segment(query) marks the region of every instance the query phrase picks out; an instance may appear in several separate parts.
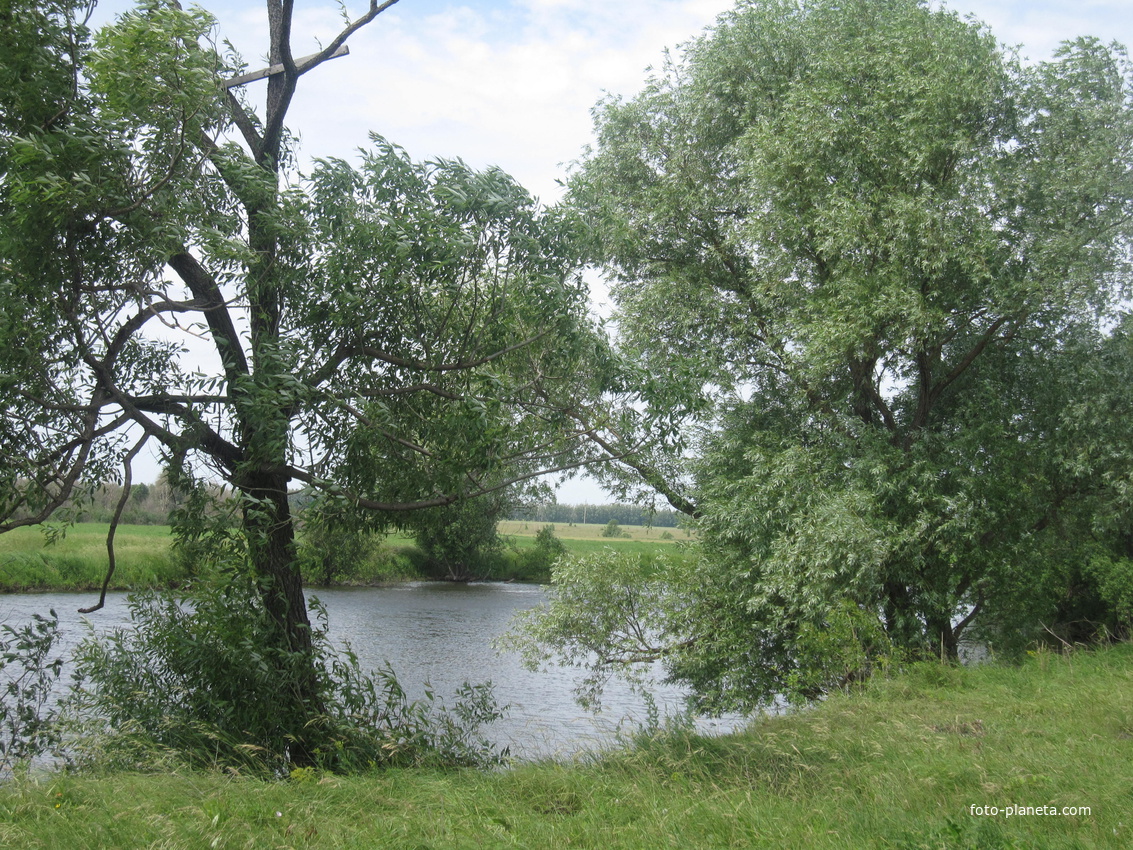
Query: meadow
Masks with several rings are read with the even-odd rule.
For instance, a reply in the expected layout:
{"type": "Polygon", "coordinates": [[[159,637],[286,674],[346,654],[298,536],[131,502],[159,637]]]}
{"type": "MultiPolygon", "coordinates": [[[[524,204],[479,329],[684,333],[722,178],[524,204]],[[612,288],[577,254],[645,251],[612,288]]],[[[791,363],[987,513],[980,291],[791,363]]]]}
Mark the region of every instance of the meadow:
{"type": "MultiPolygon", "coordinates": [[[[0,592],[14,592],[57,590],[91,590],[101,587],[109,563],[106,545],[108,525],[104,523],[80,523],[67,528],[64,536],[49,543],[40,527],[18,528],[0,535],[0,592]]],[[[143,587],[169,586],[184,580],[186,572],[172,555],[170,530],[167,526],[133,525],[119,527],[115,536],[115,572],[111,586],[116,589],[137,589],[143,587]]]]}
{"type": "Polygon", "coordinates": [[[623,748],[565,761],[519,764],[500,771],[399,769],[346,778],[300,771],[291,780],[274,781],[170,767],[162,774],[38,774],[0,786],[0,846],[31,848],[445,848],[832,848],[1122,848],[1133,846],[1133,646],[1062,654],[1041,650],[1020,666],[990,664],[966,668],[931,663],[916,665],[869,684],[863,692],[832,697],[812,709],[758,720],[743,733],[713,738],[677,732],[638,737],[623,748]]]}
{"type": "MultiPolygon", "coordinates": [[[[64,536],[49,544],[39,527],[18,528],[0,535],[0,592],[21,592],[55,590],[89,590],[101,587],[108,564],[105,523],[81,523],[67,528],[64,536]]],[[[115,536],[116,568],[110,588],[124,590],[180,584],[190,576],[185,566],[173,556],[170,527],[153,525],[121,525],[115,536]]],[[[565,545],[567,554],[586,555],[606,548],[647,556],[680,551],[679,542],[690,539],[684,530],[669,530],[669,538],[662,537],[666,530],[637,526],[621,526],[622,537],[601,537],[605,524],[555,525],[555,534],[565,545]]],[[[421,553],[410,536],[394,533],[374,543],[351,572],[338,574],[336,581],[346,584],[370,584],[431,578],[421,553]]],[[[547,570],[523,570],[521,554],[535,546],[535,536],[545,524],[508,520],[499,525],[504,544],[493,579],[548,581],[547,570]]]]}
{"type": "MultiPolygon", "coordinates": [[[[555,536],[564,543],[567,553],[573,555],[584,555],[611,548],[624,553],[650,555],[680,552],[680,543],[690,541],[689,535],[683,529],[660,529],[643,526],[627,525],[619,526],[622,537],[604,537],[605,524],[586,524],[576,523],[571,525],[552,524],[555,536]]],[[[500,534],[513,546],[520,551],[534,545],[535,535],[547,524],[523,521],[503,521],[498,526],[500,534]]]]}

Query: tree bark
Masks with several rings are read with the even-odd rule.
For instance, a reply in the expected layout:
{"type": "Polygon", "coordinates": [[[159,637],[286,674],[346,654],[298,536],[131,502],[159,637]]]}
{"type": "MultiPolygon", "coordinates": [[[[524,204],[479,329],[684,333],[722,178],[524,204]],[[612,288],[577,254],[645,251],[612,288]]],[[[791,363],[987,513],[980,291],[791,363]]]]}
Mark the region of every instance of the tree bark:
{"type": "Polygon", "coordinates": [[[926,637],[930,644],[930,648],[940,655],[942,660],[955,661],[959,658],[957,637],[951,623],[951,618],[946,614],[928,617],[926,621],[926,637]]]}
{"type": "Polygon", "coordinates": [[[316,742],[311,740],[309,720],[326,713],[322,687],[297,554],[293,521],[287,496],[287,480],[283,474],[254,472],[243,476],[240,487],[245,497],[243,521],[252,566],[264,606],[277,630],[281,680],[280,700],[290,700],[294,703],[281,712],[282,717],[291,718],[295,728],[284,730],[291,740],[289,751],[292,762],[298,766],[314,766],[316,742]]]}
{"type": "Polygon", "coordinates": [[[286,482],[277,474],[246,476],[241,488],[249,499],[244,508],[244,525],[248,540],[252,564],[263,590],[263,601],[270,616],[286,636],[288,650],[308,653],[312,648],[310,625],[303,592],[301,572],[298,566],[293,522],[287,498],[286,482]]]}

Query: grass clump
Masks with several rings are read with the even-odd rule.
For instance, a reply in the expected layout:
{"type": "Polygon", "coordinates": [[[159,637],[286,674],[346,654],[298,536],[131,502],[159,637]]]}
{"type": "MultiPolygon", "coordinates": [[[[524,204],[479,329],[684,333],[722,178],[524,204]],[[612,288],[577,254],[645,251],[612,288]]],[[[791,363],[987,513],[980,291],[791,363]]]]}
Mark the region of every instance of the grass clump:
{"type": "Polygon", "coordinates": [[[77,720],[68,756],[81,765],[167,770],[171,765],[217,769],[275,778],[309,770],[352,773],[395,764],[483,765],[499,763],[503,756],[478,734],[481,726],[502,716],[488,685],[463,685],[451,710],[429,696],[424,700],[410,701],[390,668],[364,672],[352,652],[329,642],[326,609],[312,599],[311,651],[296,651],[279,641],[277,629],[253,579],[220,569],[183,592],[142,592],[130,597],[131,624],[100,634],[91,632],[74,654],[81,686],[73,689],[69,703],[77,720]]]}
{"type": "Polygon", "coordinates": [[[679,731],[636,737],[633,746],[564,762],[547,761],[499,771],[389,768],[354,778],[310,772],[281,783],[204,771],[159,775],[34,776],[0,788],[0,844],[23,847],[96,846],[374,848],[393,847],[808,848],[1120,848],[1133,845],[1133,782],[1129,774],[1133,745],[1133,646],[1070,654],[1039,653],[1018,667],[943,668],[923,664],[788,716],[762,718],[743,733],[715,738],[679,731]],[[1004,816],[1006,806],[1089,807],[1089,814],[1004,816]],[[999,807],[1000,815],[973,815],[972,806],[999,807]]]}

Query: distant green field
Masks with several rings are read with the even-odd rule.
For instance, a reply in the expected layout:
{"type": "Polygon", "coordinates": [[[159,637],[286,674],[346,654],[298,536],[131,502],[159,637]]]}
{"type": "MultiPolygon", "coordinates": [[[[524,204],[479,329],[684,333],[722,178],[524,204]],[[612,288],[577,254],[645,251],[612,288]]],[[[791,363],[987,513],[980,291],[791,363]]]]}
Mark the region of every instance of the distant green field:
{"type": "MultiPolygon", "coordinates": [[[[12,592],[50,589],[87,590],[101,587],[109,563],[106,545],[107,523],[83,523],[68,528],[64,537],[48,545],[40,527],[19,528],[0,535],[0,591],[12,592]]],[[[178,568],[170,552],[171,538],[168,526],[120,526],[115,535],[116,568],[112,588],[127,589],[174,584],[184,578],[183,571],[178,568]]]]}
{"type": "MultiPolygon", "coordinates": [[[[684,529],[663,529],[624,525],[619,528],[624,536],[612,538],[600,536],[606,528],[605,524],[576,524],[570,525],[554,524],[554,533],[565,545],[568,553],[575,555],[588,555],[609,548],[622,553],[655,555],[662,553],[680,551],[676,544],[691,539],[684,529]]],[[[519,521],[504,521],[499,524],[499,531],[511,544],[520,549],[533,546],[535,536],[545,523],[519,521]]]]}
{"type": "MultiPolygon", "coordinates": [[[[81,523],[67,529],[64,537],[49,545],[40,527],[20,528],[0,535],[0,593],[42,590],[87,590],[101,587],[108,564],[105,523],[81,523]]],[[[123,525],[116,531],[115,546],[117,566],[111,585],[114,590],[175,585],[188,577],[172,556],[169,526],[123,525]]],[[[690,539],[685,530],[622,526],[623,537],[601,537],[605,524],[555,525],[555,535],[565,544],[568,554],[585,555],[612,549],[620,552],[648,555],[680,551],[676,543],[690,539]]],[[[358,575],[341,577],[348,583],[361,583],[426,577],[413,574],[421,558],[403,557],[415,547],[413,537],[397,533],[388,535],[371,558],[377,564],[359,570],[358,575]]],[[[543,523],[508,521],[499,524],[508,551],[521,553],[532,548],[543,523]]],[[[526,580],[547,580],[546,572],[530,575],[512,570],[505,564],[499,577],[526,580]]]]}
{"type": "Polygon", "coordinates": [[[609,538],[601,536],[607,525],[591,523],[587,524],[576,523],[570,525],[511,520],[500,522],[499,527],[500,533],[508,536],[533,537],[546,525],[552,525],[555,535],[564,541],[573,540],[598,540],[608,543],[615,543],[619,540],[637,540],[670,544],[679,540],[690,540],[690,535],[686,530],[677,528],[666,529],[635,525],[619,525],[622,538],[609,538]]]}

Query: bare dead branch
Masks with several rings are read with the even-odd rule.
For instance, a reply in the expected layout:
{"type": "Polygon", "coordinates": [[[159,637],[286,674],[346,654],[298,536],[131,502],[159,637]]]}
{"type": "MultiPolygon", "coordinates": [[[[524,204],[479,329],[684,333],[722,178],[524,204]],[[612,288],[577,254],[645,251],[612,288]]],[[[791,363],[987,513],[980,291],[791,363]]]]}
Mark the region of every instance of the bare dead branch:
{"type": "Polygon", "coordinates": [[[110,523],[106,541],[108,557],[108,568],[102,585],[98,602],[92,606],[78,609],[78,613],[87,614],[104,608],[107,590],[116,568],[116,559],[114,545],[116,531],[130,495],[132,483],[132,462],[149,438],[149,434],[144,434],[123,458],[123,488],[110,523]]]}

